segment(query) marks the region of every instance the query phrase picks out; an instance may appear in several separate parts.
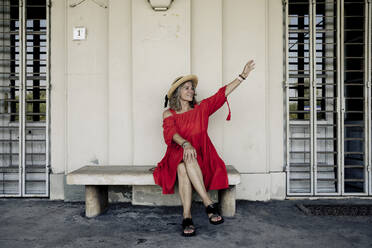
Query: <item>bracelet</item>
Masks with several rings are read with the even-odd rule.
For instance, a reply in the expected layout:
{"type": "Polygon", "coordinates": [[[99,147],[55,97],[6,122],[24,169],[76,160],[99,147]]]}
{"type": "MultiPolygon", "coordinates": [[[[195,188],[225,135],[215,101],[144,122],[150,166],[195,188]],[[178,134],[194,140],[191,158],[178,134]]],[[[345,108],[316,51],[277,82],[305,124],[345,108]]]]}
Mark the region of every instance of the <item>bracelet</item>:
{"type": "Polygon", "coordinates": [[[244,79],[239,75],[237,78],[238,81],[242,82],[244,79]]]}
{"type": "Polygon", "coordinates": [[[238,75],[243,78],[244,81],[246,78],[247,77],[245,77],[241,74],[238,75]]]}
{"type": "Polygon", "coordinates": [[[187,141],[184,141],[181,145],[183,149],[184,147],[184,145],[190,142],[187,141]]]}

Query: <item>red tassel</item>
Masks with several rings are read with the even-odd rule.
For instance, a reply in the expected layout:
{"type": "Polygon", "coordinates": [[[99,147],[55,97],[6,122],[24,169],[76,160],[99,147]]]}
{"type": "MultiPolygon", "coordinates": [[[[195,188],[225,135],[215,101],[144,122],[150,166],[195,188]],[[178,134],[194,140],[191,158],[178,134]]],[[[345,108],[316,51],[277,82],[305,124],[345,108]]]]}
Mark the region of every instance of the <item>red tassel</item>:
{"type": "Polygon", "coordinates": [[[231,112],[229,104],[227,99],[226,97],[226,101],[228,106],[229,113],[226,119],[228,121],[230,121],[231,117],[231,112]]]}

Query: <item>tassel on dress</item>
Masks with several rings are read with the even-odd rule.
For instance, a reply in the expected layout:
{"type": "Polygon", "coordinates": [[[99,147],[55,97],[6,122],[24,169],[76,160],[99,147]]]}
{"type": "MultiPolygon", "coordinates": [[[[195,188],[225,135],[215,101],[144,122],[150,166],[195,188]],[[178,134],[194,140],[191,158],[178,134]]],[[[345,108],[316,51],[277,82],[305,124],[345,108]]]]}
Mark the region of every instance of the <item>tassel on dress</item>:
{"type": "Polygon", "coordinates": [[[229,113],[226,119],[228,121],[230,121],[231,117],[231,112],[229,104],[227,100],[226,98],[226,100],[228,107],[229,113]]]}

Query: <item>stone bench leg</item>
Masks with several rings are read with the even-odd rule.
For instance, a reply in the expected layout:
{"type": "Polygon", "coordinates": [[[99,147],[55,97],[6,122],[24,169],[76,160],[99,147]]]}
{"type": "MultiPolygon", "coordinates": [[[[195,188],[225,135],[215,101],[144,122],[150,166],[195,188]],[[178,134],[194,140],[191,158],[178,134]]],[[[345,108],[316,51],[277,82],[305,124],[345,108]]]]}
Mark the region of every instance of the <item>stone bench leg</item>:
{"type": "Polygon", "coordinates": [[[108,205],[108,186],[100,185],[86,185],[85,188],[85,216],[89,218],[97,216],[104,212],[108,205]]]}
{"type": "Polygon", "coordinates": [[[219,190],[219,195],[221,210],[221,214],[224,216],[228,217],[232,217],[235,215],[236,207],[236,188],[234,185],[230,185],[228,189],[219,190]]]}

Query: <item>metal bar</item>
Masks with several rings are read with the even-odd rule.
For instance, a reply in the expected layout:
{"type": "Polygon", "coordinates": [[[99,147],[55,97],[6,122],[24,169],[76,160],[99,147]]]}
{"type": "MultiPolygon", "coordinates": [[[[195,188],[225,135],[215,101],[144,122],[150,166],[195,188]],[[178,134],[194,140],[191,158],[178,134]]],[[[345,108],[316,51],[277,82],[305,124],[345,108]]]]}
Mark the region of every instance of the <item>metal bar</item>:
{"type": "Polygon", "coordinates": [[[24,114],[25,110],[25,103],[24,101],[26,97],[25,93],[26,77],[26,69],[27,65],[26,58],[26,37],[25,33],[26,27],[26,8],[27,0],[20,0],[24,2],[23,3],[20,9],[21,9],[20,18],[21,18],[19,26],[20,27],[21,37],[20,35],[21,40],[20,45],[21,45],[20,49],[21,53],[20,68],[20,99],[19,115],[20,129],[20,147],[21,145],[20,153],[20,157],[19,161],[21,165],[22,169],[22,196],[24,196],[26,189],[25,183],[26,179],[25,160],[26,162],[25,145],[25,118],[24,114]]]}
{"type": "Polygon", "coordinates": [[[367,58],[368,64],[368,72],[367,74],[369,78],[368,79],[369,82],[368,85],[370,87],[368,91],[368,101],[369,99],[368,106],[369,122],[368,124],[369,136],[368,144],[369,164],[368,169],[369,173],[368,178],[369,176],[369,195],[372,195],[372,170],[371,168],[372,162],[372,111],[371,103],[372,99],[371,89],[372,79],[372,5],[371,1],[368,1],[367,5],[368,11],[368,26],[367,30],[368,34],[368,60],[367,58]]]}
{"type": "MultiPolygon", "coordinates": [[[[27,182],[46,182],[44,180],[30,179],[28,179],[27,182]]],[[[4,180],[4,182],[9,182],[7,183],[12,182],[17,182],[17,180],[4,180]]]]}
{"type": "MultiPolygon", "coordinates": [[[[290,84],[289,87],[295,87],[300,85],[305,86],[308,88],[309,86],[309,84],[305,84],[300,83],[296,84],[290,84]]],[[[317,83],[316,86],[318,87],[328,85],[335,85],[337,84],[329,83],[320,83],[322,84],[317,83]]]]}
{"type": "Polygon", "coordinates": [[[49,196],[49,183],[50,177],[49,179],[51,165],[50,164],[50,154],[49,150],[50,150],[49,134],[50,130],[49,131],[50,103],[49,101],[50,97],[50,56],[49,58],[50,52],[50,14],[51,4],[50,0],[47,0],[47,6],[46,10],[47,12],[46,16],[47,42],[46,41],[47,49],[47,73],[46,78],[47,76],[46,83],[47,81],[46,88],[47,86],[46,93],[46,166],[45,171],[46,175],[46,196],[49,196]]]}
{"type": "MultiPolygon", "coordinates": [[[[364,53],[365,57],[364,64],[364,69],[365,81],[364,94],[363,94],[365,98],[364,103],[364,126],[369,127],[369,119],[370,113],[368,113],[369,109],[369,104],[368,93],[370,90],[368,70],[368,60],[369,56],[368,51],[369,53],[368,42],[368,22],[369,24],[368,15],[368,4],[369,0],[365,0],[364,8],[365,12],[364,35],[364,53]]],[[[370,165],[369,160],[369,153],[368,155],[369,147],[369,135],[370,129],[368,128],[364,131],[365,142],[364,143],[364,159],[365,163],[364,178],[365,178],[364,183],[364,191],[367,195],[369,190],[368,179],[368,169],[370,165]]]]}
{"type": "Polygon", "coordinates": [[[345,127],[363,127],[364,129],[364,125],[352,124],[344,124],[345,127]]]}
{"type": "Polygon", "coordinates": [[[3,197],[10,197],[8,198],[13,197],[20,197],[20,195],[18,194],[0,194],[0,198],[3,197]]]}
{"type": "MultiPolygon", "coordinates": [[[[290,97],[290,101],[302,100],[306,100],[308,98],[304,97],[290,97]]],[[[329,97],[325,96],[327,97],[317,97],[315,98],[319,100],[323,99],[327,99],[330,100],[334,99],[335,101],[335,98],[333,97],[329,97]]],[[[357,99],[361,100],[364,98],[357,98],[350,97],[346,99],[357,99]]],[[[333,84],[331,85],[335,85],[337,84],[333,84]]],[[[319,85],[320,84],[316,85],[319,86],[319,85]]],[[[324,85],[323,83],[322,86],[324,85]]],[[[335,110],[334,112],[336,112],[335,110]]]]}
{"type": "Polygon", "coordinates": [[[290,155],[289,151],[290,147],[289,134],[290,136],[289,121],[289,105],[288,96],[289,98],[288,85],[289,77],[288,75],[289,71],[288,50],[288,46],[289,38],[288,31],[289,21],[288,12],[289,14],[288,7],[288,0],[284,0],[283,3],[284,13],[285,19],[284,23],[285,37],[285,42],[284,46],[285,52],[285,63],[284,84],[285,96],[286,128],[286,156],[285,160],[286,162],[285,166],[286,176],[286,191],[287,195],[291,194],[290,179],[290,155]]]}
{"type": "Polygon", "coordinates": [[[315,18],[316,14],[316,0],[310,0],[309,3],[309,19],[310,17],[309,24],[310,34],[309,38],[310,44],[310,83],[311,87],[310,94],[310,135],[311,139],[310,144],[311,142],[310,149],[310,162],[311,166],[310,175],[310,185],[311,190],[310,194],[312,195],[316,192],[317,182],[316,164],[317,160],[316,156],[317,152],[316,141],[316,124],[315,126],[316,118],[316,103],[313,98],[316,96],[316,59],[315,61],[316,53],[316,46],[315,42],[316,32],[316,22],[315,18]]]}
{"type": "MultiPolygon", "coordinates": [[[[340,195],[339,192],[332,193],[326,192],[318,192],[317,195],[320,196],[324,197],[325,196],[332,196],[336,197],[340,195]]],[[[340,180],[337,180],[337,182],[338,184],[340,180]]]]}
{"type": "MultiPolygon", "coordinates": [[[[300,42],[302,43],[298,42],[292,42],[294,43],[290,43],[290,45],[305,45],[309,43],[306,42],[300,42]]],[[[326,44],[333,45],[337,43],[332,42],[317,42],[317,44],[326,44]]]]}
{"type": "Polygon", "coordinates": [[[319,127],[329,127],[333,126],[334,127],[338,125],[336,124],[318,124],[319,127]]]}
{"type": "MultiPolygon", "coordinates": [[[[17,196],[22,196],[22,185],[23,187],[22,180],[23,176],[22,175],[22,165],[20,162],[20,160],[18,160],[18,171],[19,169],[18,176],[18,181],[19,179],[18,188],[18,192],[17,196]]],[[[18,131],[18,157],[22,156],[21,151],[22,147],[21,143],[22,131],[19,127],[17,127],[18,131]]],[[[18,10],[19,12],[19,22],[23,21],[22,20],[22,10],[23,0],[19,0],[18,10]]],[[[22,30],[18,29],[18,33],[20,41],[21,42],[23,41],[22,34],[22,30]]],[[[18,56],[20,56],[19,67],[20,65],[20,69],[23,64],[22,58],[23,54],[23,53],[18,56]]],[[[21,116],[20,112],[19,115],[19,121],[21,117],[21,116]]],[[[19,104],[21,104],[21,100],[19,98],[19,104]]],[[[20,81],[22,76],[20,74],[20,81]]]]}
{"type": "Polygon", "coordinates": [[[47,35],[47,31],[26,31],[26,35],[47,35]]]}
{"type": "Polygon", "coordinates": [[[24,196],[29,197],[35,197],[46,198],[49,196],[37,194],[32,193],[31,195],[31,193],[24,196]]]}
{"type": "MultiPolygon", "coordinates": [[[[45,5],[29,5],[26,7],[31,8],[38,8],[45,7],[45,5]]],[[[43,20],[41,19],[29,19],[32,20],[43,20]]]]}
{"type": "MultiPolygon", "coordinates": [[[[0,99],[0,102],[18,102],[18,100],[14,99],[0,99]]],[[[26,100],[26,102],[31,102],[29,103],[34,102],[39,102],[44,103],[47,101],[45,100],[26,100]]]]}
{"type": "MultiPolygon", "coordinates": [[[[43,116],[47,115],[44,113],[27,113],[29,112],[25,113],[25,115],[30,116],[38,115],[43,116]]],[[[0,116],[15,116],[19,114],[16,113],[0,113],[0,116]]]]}
{"type": "MultiPolygon", "coordinates": [[[[36,155],[40,155],[38,156],[45,155],[45,153],[25,153],[25,156],[36,155]]],[[[12,155],[13,157],[13,155],[17,156],[15,155],[19,153],[2,153],[0,154],[4,156],[9,155],[9,156],[12,155]]]]}
{"type": "MultiPolygon", "coordinates": [[[[310,140],[310,137],[290,137],[290,140],[310,140]]],[[[321,137],[323,138],[318,138],[318,140],[337,140],[337,138],[333,138],[321,137]]]]}
{"type": "Polygon", "coordinates": [[[354,193],[348,192],[343,195],[348,196],[366,196],[368,195],[364,192],[365,193],[354,193]]]}
{"type": "Polygon", "coordinates": [[[340,16],[339,21],[340,30],[338,36],[340,40],[338,48],[338,53],[340,56],[340,60],[339,62],[340,66],[340,70],[338,74],[338,76],[340,80],[339,102],[340,108],[340,134],[341,138],[339,143],[340,145],[341,155],[340,166],[341,164],[340,170],[341,176],[339,181],[341,182],[341,194],[343,195],[345,191],[344,186],[344,157],[342,153],[344,150],[344,122],[345,116],[344,93],[344,75],[343,70],[345,65],[344,61],[345,57],[344,50],[344,31],[343,33],[344,27],[344,0],[338,0],[340,4],[339,9],[340,16]]]}

